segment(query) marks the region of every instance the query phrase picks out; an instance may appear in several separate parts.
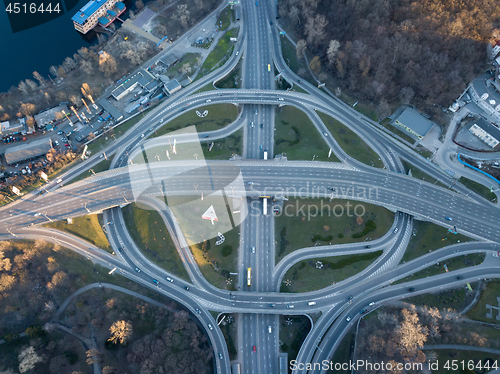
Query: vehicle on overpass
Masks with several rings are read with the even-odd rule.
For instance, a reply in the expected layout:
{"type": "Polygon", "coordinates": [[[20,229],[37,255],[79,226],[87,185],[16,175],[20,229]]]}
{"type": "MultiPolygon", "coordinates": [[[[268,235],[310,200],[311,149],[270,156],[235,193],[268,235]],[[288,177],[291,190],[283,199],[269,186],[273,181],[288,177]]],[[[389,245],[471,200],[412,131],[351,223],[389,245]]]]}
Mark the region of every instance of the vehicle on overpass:
{"type": "Polygon", "coordinates": [[[263,201],[263,215],[267,215],[267,198],[264,198],[263,201]]]}
{"type": "Polygon", "coordinates": [[[272,71],[271,70],[271,66],[272,65],[268,64],[268,72],[272,71]]]}

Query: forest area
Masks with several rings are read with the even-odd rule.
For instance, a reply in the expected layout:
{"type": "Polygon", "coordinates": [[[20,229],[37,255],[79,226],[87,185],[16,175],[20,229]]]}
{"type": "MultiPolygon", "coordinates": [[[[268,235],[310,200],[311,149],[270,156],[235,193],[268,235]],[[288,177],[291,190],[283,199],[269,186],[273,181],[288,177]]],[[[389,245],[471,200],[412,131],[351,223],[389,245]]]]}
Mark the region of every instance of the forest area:
{"type": "Polygon", "coordinates": [[[30,241],[0,241],[0,374],[28,373],[47,374],[81,374],[94,372],[97,364],[103,374],[133,373],[146,374],[157,372],[187,374],[193,373],[208,374],[213,372],[212,358],[213,352],[206,335],[187,310],[177,303],[120,276],[108,274],[108,269],[95,266],[85,258],[69,250],[42,240],[30,241]],[[78,289],[92,283],[98,285],[82,293],[73,295],[78,289]],[[132,295],[108,287],[107,282],[124,288],[132,295]],[[140,293],[146,300],[140,298],[132,292],[140,293]]]}
{"type": "Polygon", "coordinates": [[[329,74],[334,77],[340,88],[376,105],[378,119],[384,119],[397,105],[410,103],[421,107],[431,115],[436,115],[451,104],[462,92],[473,78],[487,69],[487,47],[494,30],[500,26],[500,3],[486,0],[321,0],[280,0],[279,13],[296,35],[298,58],[305,51],[312,57],[310,66],[314,73],[329,74]]]}

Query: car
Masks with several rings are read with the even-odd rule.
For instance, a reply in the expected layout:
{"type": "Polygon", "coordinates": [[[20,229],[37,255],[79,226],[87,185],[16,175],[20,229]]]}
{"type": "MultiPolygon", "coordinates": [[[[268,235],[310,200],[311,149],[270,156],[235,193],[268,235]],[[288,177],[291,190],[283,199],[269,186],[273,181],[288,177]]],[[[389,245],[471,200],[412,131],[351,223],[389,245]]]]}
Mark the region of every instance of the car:
{"type": "Polygon", "coordinates": [[[252,246],[252,253],[255,253],[255,246],[252,246]]]}
{"type": "Polygon", "coordinates": [[[56,183],[59,184],[63,181],[62,180],[60,177],[59,179],[57,179],[56,183]]]}
{"type": "Polygon", "coordinates": [[[208,328],[211,330],[213,330],[213,326],[210,324],[208,324],[208,328]]]}
{"type": "Polygon", "coordinates": [[[158,285],[159,283],[159,281],[155,279],[152,279],[153,283],[154,283],[158,285]]]}
{"type": "Polygon", "coordinates": [[[166,277],[166,280],[171,283],[173,283],[173,279],[169,277],[166,277]]]}
{"type": "Polygon", "coordinates": [[[55,143],[54,144],[57,146],[59,146],[59,142],[57,140],[53,142],[55,143]]]}
{"type": "Polygon", "coordinates": [[[409,292],[414,292],[415,290],[415,288],[413,287],[411,287],[409,288],[408,289],[409,292]]]}
{"type": "Polygon", "coordinates": [[[263,148],[262,143],[260,146],[260,150],[264,149],[263,148]]]}
{"type": "Polygon", "coordinates": [[[139,273],[142,271],[140,269],[136,267],[135,270],[135,271],[139,273]]]}
{"type": "Polygon", "coordinates": [[[328,135],[328,133],[324,132],[324,136],[327,137],[328,135]]]}
{"type": "Polygon", "coordinates": [[[353,297],[351,294],[349,297],[348,295],[347,301],[349,301],[353,299],[353,297]]]}
{"type": "Polygon", "coordinates": [[[255,115],[259,114],[258,113],[258,110],[255,110],[255,115]]]}
{"type": "Polygon", "coordinates": [[[398,232],[398,228],[395,228],[393,232],[396,233],[398,232]]]}
{"type": "Polygon", "coordinates": [[[206,102],[206,103],[210,103],[211,101],[211,99],[207,99],[206,102]]]}
{"type": "Polygon", "coordinates": [[[240,55],[239,54],[239,51],[236,51],[236,56],[240,55]]]}
{"type": "Polygon", "coordinates": [[[120,247],[118,248],[119,252],[123,252],[123,249],[120,247]]]}
{"type": "Polygon", "coordinates": [[[256,346],[253,346],[253,351],[255,354],[256,350],[256,346]]]}
{"type": "Polygon", "coordinates": [[[63,145],[67,146],[65,147],[70,147],[70,144],[67,143],[63,145]]]}
{"type": "Polygon", "coordinates": [[[260,125],[260,128],[264,128],[262,127],[264,126],[262,122],[260,125]]]}
{"type": "Polygon", "coordinates": [[[252,129],[254,126],[254,122],[252,120],[251,125],[252,129]]]}
{"type": "Polygon", "coordinates": [[[163,119],[161,119],[160,122],[161,123],[165,120],[163,119]]]}
{"type": "Polygon", "coordinates": [[[370,307],[374,306],[375,304],[375,302],[371,302],[367,305],[370,307]]]}
{"type": "Polygon", "coordinates": [[[221,359],[222,361],[223,357],[223,356],[219,351],[218,356],[219,354],[219,359],[221,359]]]}
{"type": "Polygon", "coordinates": [[[291,309],[295,308],[294,307],[294,305],[287,305],[286,308],[291,309]]]}
{"type": "Polygon", "coordinates": [[[34,214],[35,218],[36,216],[40,216],[42,214],[40,213],[36,213],[34,214]]]}
{"type": "Polygon", "coordinates": [[[68,142],[68,140],[64,137],[62,137],[61,140],[63,142],[68,142]]]}
{"type": "Polygon", "coordinates": [[[360,314],[365,314],[366,313],[366,309],[364,309],[360,311],[360,314]]]}
{"type": "Polygon", "coordinates": [[[249,185],[253,185],[255,183],[251,181],[250,181],[246,183],[249,185]]]}
{"type": "Polygon", "coordinates": [[[204,135],[203,138],[208,138],[210,136],[208,135],[204,135]]]}
{"type": "Polygon", "coordinates": [[[184,287],[186,291],[189,291],[190,289],[190,287],[188,286],[186,286],[184,287]]]}
{"type": "Polygon", "coordinates": [[[297,83],[302,84],[302,81],[300,80],[297,81],[299,82],[297,83]]]}
{"type": "Polygon", "coordinates": [[[200,309],[196,308],[195,311],[199,314],[201,315],[202,313],[200,309]]]}
{"type": "Polygon", "coordinates": [[[352,316],[348,316],[346,319],[347,322],[350,322],[352,320],[352,316]]]}
{"type": "Polygon", "coordinates": [[[270,26],[273,26],[273,22],[271,20],[270,22],[270,26]]]}
{"type": "Polygon", "coordinates": [[[269,304],[270,307],[275,307],[277,305],[273,304],[269,304]]]}
{"type": "Polygon", "coordinates": [[[59,131],[58,130],[57,135],[62,135],[63,133],[63,131],[59,131]]]}
{"type": "Polygon", "coordinates": [[[445,217],[446,220],[451,221],[452,221],[452,218],[449,217],[445,217]]]}
{"type": "Polygon", "coordinates": [[[144,138],[145,135],[143,134],[141,134],[141,138],[144,138]]]}
{"type": "Polygon", "coordinates": [[[272,327],[270,326],[268,326],[268,332],[271,333],[272,333],[272,327]]]}
{"type": "Polygon", "coordinates": [[[365,245],[365,249],[366,247],[367,249],[372,247],[370,246],[372,245],[365,245]]]}
{"type": "Polygon", "coordinates": [[[460,276],[460,275],[456,277],[458,281],[459,280],[463,279],[463,276],[460,276]]]}

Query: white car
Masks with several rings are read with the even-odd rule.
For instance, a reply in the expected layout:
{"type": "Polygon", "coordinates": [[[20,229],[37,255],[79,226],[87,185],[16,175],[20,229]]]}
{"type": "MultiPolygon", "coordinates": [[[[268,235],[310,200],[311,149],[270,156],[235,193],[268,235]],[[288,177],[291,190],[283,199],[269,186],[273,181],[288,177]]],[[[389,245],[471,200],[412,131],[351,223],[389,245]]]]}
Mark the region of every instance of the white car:
{"type": "Polygon", "coordinates": [[[236,51],[236,56],[239,55],[239,51],[236,51]]]}
{"type": "Polygon", "coordinates": [[[271,333],[272,333],[272,329],[271,326],[268,326],[268,332],[271,333]]]}
{"type": "Polygon", "coordinates": [[[255,246],[253,246],[252,249],[252,253],[255,253],[255,246]]]}
{"type": "Polygon", "coordinates": [[[57,179],[56,183],[58,184],[62,182],[62,179],[60,178],[58,179],[57,179]]]}
{"type": "Polygon", "coordinates": [[[396,233],[398,232],[398,228],[395,228],[393,232],[396,233]]]}
{"type": "Polygon", "coordinates": [[[59,146],[59,142],[57,140],[53,142],[55,143],[54,144],[57,146],[59,146]]]}
{"type": "Polygon", "coordinates": [[[206,102],[206,103],[210,103],[211,101],[211,99],[207,99],[206,102]]]}
{"type": "Polygon", "coordinates": [[[166,277],[166,280],[171,283],[173,282],[173,279],[169,277],[166,277]]]}
{"type": "Polygon", "coordinates": [[[208,324],[209,329],[212,330],[213,330],[213,326],[210,324],[208,324]]]}
{"type": "Polygon", "coordinates": [[[374,303],[376,302],[370,302],[368,306],[371,307],[376,304],[374,303]]]}
{"type": "Polygon", "coordinates": [[[42,214],[40,213],[36,213],[34,214],[35,218],[36,216],[40,216],[42,214]]]}

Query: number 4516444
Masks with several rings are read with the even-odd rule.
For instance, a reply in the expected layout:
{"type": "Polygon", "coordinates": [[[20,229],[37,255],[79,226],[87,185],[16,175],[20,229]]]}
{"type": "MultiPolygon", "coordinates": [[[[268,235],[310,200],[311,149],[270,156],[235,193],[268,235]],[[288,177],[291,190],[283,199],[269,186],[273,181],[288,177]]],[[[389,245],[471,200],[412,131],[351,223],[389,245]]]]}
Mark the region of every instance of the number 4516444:
{"type": "Polygon", "coordinates": [[[46,12],[50,13],[54,12],[58,13],[61,12],[59,3],[57,3],[53,6],[51,3],[43,4],[38,5],[34,3],[8,3],[6,8],[6,12],[11,13],[17,14],[22,13],[27,14],[32,13],[42,13],[46,12]]]}

